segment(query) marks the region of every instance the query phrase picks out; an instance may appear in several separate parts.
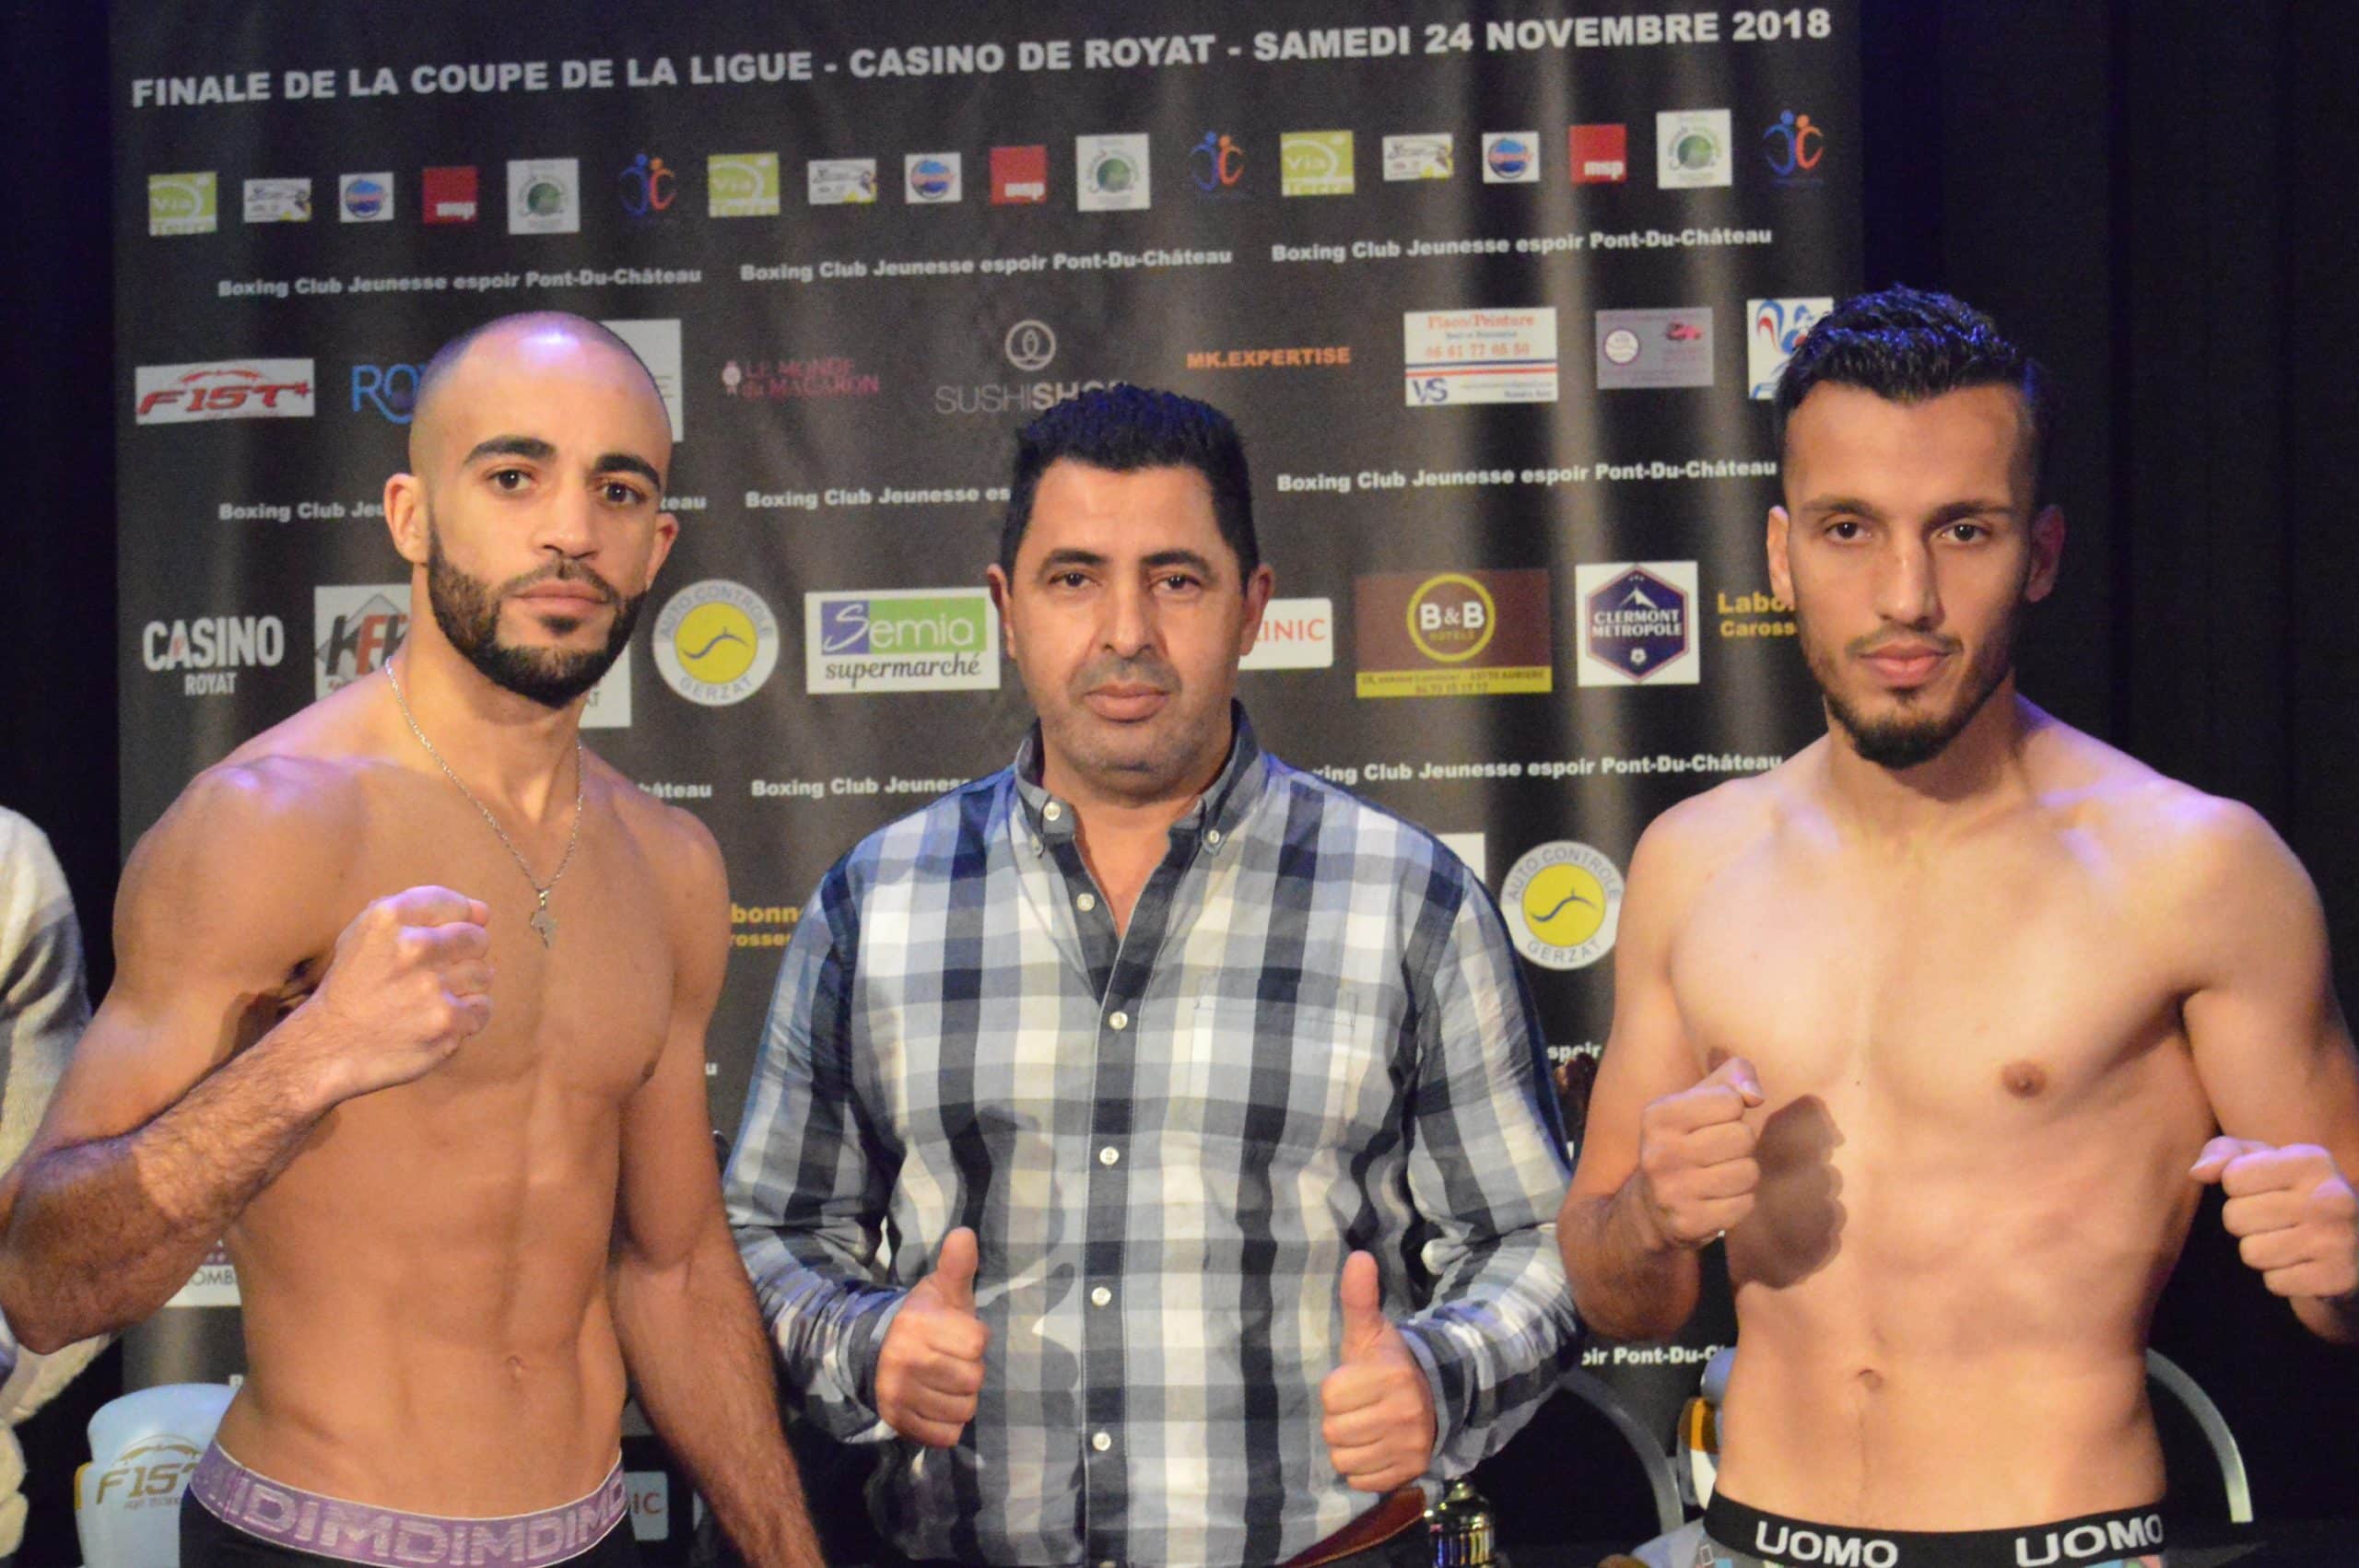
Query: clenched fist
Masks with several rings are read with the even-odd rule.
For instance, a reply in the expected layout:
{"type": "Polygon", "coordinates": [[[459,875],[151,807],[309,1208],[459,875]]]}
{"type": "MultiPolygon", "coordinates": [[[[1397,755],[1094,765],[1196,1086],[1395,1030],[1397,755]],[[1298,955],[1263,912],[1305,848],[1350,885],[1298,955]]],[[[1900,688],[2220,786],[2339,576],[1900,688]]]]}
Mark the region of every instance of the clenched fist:
{"type": "Polygon", "coordinates": [[[1321,1383],[1322,1433],[1337,1472],[1356,1490],[1383,1494],[1415,1480],[1429,1468],[1437,1437],[1437,1420],[1429,1381],[1398,1328],[1382,1315],[1378,1268],[1372,1255],[1356,1251],[1346,1260],[1338,1293],[1343,1318],[1342,1359],[1321,1383]]]}
{"type": "Polygon", "coordinates": [[[420,885],[371,902],[339,934],[327,969],[314,992],[288,1020],[303,1020],[296,1037],[316,1054],[323,1089],[331,1104],[417,1079],[437,1066],[489,1023],[492,1002],[487,905],[448,889],[420,885]]]}
{"type": "Polygon", "coordinates": [[[888,1327],[876,1366],[875,1393],[879,1414],[896,1432],[916,1443],[933,1447],[954,1447],[978,1410],[990,1331],[977,1316],[972,1288],[980,1254],[975,1231],[962,1225],[945,1236],[932,1271],[911,1289],[888,1327]]]}
{"type": "Polygon", "coordinates": [[[1692,1088],[1649,1103],[1641,1114],[1636,1190],[1642,1220],[1665,1245],[1697,1250],[1742,1222],[1752,1211],[1760,1178],[1755,1128],[1743,1118],[1766,1100],[1752,1065],[1743,1058],[1731,1058],[1692,1088]]]}
{"type": "Polygon", "coordinates": [[[2226,1230],[2237,1238],[2243,1261],[2260,1273],[2268,1290],[2283,1297],[2346,1298],[2359,1289],[2359,1199],[2328,1151],[2314,1145],[2277,1146],[2224,1136],[2211,1140],[2189,1172],[2198,1182],[2220,1184],[2226,1197],[2222,1218],[2226,1230]]]}

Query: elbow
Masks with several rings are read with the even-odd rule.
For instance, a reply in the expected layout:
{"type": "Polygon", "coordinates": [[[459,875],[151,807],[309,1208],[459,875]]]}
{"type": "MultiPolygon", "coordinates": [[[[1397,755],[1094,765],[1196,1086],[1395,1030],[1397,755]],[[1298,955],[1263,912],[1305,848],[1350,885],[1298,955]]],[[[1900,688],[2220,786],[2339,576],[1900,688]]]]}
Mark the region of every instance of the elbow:
{"type": "Polygon", "coordinates": [[[39,1289],[37,1281],[28,1280],[13,1247],[0,1247],[0,1315],[20,1349],[47,1356],[98,1330],[77,1333],[75,1327],[51,1310],[51,1293],[39,1289]]]}

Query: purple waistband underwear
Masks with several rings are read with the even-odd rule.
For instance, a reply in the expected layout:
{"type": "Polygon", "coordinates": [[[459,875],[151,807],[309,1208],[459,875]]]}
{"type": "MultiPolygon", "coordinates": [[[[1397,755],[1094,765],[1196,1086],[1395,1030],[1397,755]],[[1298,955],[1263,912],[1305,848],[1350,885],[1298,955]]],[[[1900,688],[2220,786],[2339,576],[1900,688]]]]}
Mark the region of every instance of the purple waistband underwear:
{"type": "Polygon", "coordinates": [[[223,1523],[257,1539],[373,1568],[548,1568],[596,1547],[628,1515],[627,1487],[620,1460],[597,1489],[579,1500],[534,1513],[483,1518],[437,1516],[344,1501],[276,1482],[242,1466],[215,1443],[203,1456],[190,1481],[189,1492],[223,1523]]]}

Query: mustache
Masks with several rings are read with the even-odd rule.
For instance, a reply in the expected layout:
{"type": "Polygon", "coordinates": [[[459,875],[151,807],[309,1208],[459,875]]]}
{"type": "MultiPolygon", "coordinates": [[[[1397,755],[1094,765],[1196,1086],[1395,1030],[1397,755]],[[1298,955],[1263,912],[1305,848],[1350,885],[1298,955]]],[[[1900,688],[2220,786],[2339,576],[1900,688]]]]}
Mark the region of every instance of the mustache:
{"type": "Polygon", "coordinates": [[[612,584],[585,564],[567,557],[560,557],[545,567],[504,582],[497,591],[497,598],[509,597],[546,582],[557,581],[584,584],[593,589],[602,602],[612,605],[622,598],[612,584]]]}
{"type": "Polygon", "coordinates": [[[1904,629],[1882,629],[1853,639],[1845,646],[1847,654],[1854,656],[1872,656],[1894,645],[1911,644],[1929,647],[1942,653],[1956,653],[1963,649],[1962,640],[1954,635],[1914,631],[1904,629]]]}
{"type": "Polygon", "coordinates": [[[1166,695],[1177,691],[1181,683],[1176,671],[1158,657],[1148,655],[1141,657],[1106,656],[1088,663],[1076,673],[1072,684],[1074,689],[1084,693],[1109,685],[1147,685],[1166,695]]]}

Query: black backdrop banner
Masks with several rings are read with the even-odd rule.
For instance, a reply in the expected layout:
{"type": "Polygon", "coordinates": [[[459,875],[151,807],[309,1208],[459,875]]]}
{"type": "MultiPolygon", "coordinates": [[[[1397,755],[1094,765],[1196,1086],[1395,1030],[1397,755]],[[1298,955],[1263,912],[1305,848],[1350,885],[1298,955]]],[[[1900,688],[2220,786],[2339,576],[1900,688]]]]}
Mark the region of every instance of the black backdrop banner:
{"type": "MultiPolygon", "coordinates": [[[[984,591],[1015,427],[1062,395],[1115,380],[1175,389],[1222,405],[1247,434],[1259,523],[1280,597],[1241,687],[1268,746],[1444,835],[1501,898],[1559,1061],[1594,1053],[1611,1017],[1610,963],[1623,867],[1643,825],[1684,795],[1790,755],[1821,728],[1759,542],[1777,484],[1766,386],[1814,317],[1861,281],[1857,7],[1670,11],[1612,6],[1420,6],[1377,26],[1348,3],[953,8],[888,0],[791,17],[762,6],[455,6],[246,9],[147,0],[114,11],[122,815],[127,847],[198,769],[321,694],[381,666],[413,607],[379,509],[424,359],[455,332],[510,310],[562,308],[614,324],[658,373],[677,437],[670,500],[684,531],[629,651],[590,704],[588,741],[634,779],[707,821],[728,857],[738,947],[711,1036],[713,1124],[733,1131],[780,950],[824,868],[871,829],[1009,758],[1028,718],[984,591]]],[[[236,1372],[235,1281],[217,1257],[132,1348],[133,1383],[236,1372]]],[[[1675,1352],[1592,1345],[1590,1364],[1664,1434],[1726,1313],[1719,1303],[1675,1352]]]]}

